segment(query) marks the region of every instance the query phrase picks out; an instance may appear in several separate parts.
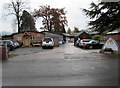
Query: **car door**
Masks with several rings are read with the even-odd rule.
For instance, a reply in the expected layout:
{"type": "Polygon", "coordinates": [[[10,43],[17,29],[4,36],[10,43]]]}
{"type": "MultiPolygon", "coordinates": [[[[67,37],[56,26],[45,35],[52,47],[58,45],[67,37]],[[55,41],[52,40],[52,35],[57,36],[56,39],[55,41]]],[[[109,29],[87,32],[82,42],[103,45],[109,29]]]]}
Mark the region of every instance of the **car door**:
{"type": "Polygon", "coordinates": [[[99,48],[99,43],[96,41],[92,41],[92,44],[93,48],[99,48]]]}

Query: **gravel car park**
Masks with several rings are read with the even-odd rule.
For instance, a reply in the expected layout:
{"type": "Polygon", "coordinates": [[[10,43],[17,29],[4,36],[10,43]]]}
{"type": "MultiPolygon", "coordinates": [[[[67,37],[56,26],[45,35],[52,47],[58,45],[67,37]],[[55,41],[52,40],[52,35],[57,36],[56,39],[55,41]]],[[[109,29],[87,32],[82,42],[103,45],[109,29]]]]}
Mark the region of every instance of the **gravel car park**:
{"type": "Polygon", "coordinates": [[[16,56],[9,59],[9,60],[2,63],[3,68],[2,73],[3,73],[2,77],[3,79],[2,80],[3,86],[101,86],[99,85],[106,86],[113,86],[117,85],[118,81],[118,77],[117,73],[118,69],[117,66],[118,62],[117,57],[112,56],[108,55],[104,55],[99,53],[99,49],[94,49],[86,50],[79,48],[73,46],[73,43],[68,43],[64,45],[62,45],[59,47],[55,47],[55,49],[43,49],[40,47],[29,47],[14,49],[16,50],[9,52],[17,54],[16,56]]]}

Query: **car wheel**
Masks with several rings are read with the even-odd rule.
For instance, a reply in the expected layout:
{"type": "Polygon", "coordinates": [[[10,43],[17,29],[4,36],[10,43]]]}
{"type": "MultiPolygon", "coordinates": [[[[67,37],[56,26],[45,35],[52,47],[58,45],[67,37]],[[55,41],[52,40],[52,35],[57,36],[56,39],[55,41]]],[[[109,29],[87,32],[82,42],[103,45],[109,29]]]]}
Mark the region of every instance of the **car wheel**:
{"type": "Polygon", "coordinates": [[[93,46],[89,46],[89,49],[93,49],[93,46]]]}
{"type": "Polygon", "coordinates": [[[42,45],[42,49],[45,49],[44,45],[43,47],[42,45]]]}
{"type": "Polygon", "coordinates": [[[53,47],[52,45],[51,49],[55,48],[53,47]]]}
{"type": "Polygon", "coordinates": [[[79,47],[79,44],[75,45],[78,47],[79,47]]]}

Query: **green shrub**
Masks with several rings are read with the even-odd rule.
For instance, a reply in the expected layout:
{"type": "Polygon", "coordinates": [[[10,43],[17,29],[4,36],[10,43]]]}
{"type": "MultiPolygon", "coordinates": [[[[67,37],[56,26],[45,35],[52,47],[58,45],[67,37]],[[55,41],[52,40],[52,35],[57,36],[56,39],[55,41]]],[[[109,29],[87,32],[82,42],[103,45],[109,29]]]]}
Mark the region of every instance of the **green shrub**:
{"type": "Polygon", "coordinates": [[[101,40],[101,37],[103,36],[99,35],[95,35],[91,38],[94,40],[101,40]]]}

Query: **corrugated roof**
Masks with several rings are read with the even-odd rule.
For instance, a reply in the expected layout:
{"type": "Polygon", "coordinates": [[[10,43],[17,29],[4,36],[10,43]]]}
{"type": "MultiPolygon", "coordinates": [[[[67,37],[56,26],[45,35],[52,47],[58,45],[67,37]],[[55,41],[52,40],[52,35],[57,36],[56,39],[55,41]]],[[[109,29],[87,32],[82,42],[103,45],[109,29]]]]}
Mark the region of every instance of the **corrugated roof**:
{"type": "Polygon", "coordinates": [[[106,33],[107,34],[113,34],[120,33],[120,29],[116,29],[116,30],[106,33]]]}
{"type": "Polygon", "coordinates": [[[70,34],[70,36],[78,36],[85,32],[85,33],[90,34],[84,31],[82,31],[82,32],[70,34]]]}
{"type": "MultiPolygon", "coordinates": [[[[27,31],[25,32],[31,32],[38,33],[42,33],[45,34],[43,32],[31,31],[27,31]]],[[[18,34],[20,33],[12,33],[14,34],[10,34],[13,35],[18,34]]],[[[22,33],[26,33],[24,32],[19,32],[22,33]]]]}

